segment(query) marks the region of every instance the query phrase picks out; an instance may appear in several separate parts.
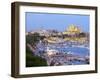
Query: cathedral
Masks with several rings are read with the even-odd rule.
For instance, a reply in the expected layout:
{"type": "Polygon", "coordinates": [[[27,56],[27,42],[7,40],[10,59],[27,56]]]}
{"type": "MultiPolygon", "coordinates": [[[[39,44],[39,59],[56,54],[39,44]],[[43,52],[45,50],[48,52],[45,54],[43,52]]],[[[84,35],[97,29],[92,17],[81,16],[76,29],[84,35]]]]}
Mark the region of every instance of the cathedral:
{"type": "Polygon", "coordinates": [[[70,25],[67,29],[67,30],[62,33],[64,34],[73,35],[81,33],[81,31],[78,27],[74,25],[70,25]]]}

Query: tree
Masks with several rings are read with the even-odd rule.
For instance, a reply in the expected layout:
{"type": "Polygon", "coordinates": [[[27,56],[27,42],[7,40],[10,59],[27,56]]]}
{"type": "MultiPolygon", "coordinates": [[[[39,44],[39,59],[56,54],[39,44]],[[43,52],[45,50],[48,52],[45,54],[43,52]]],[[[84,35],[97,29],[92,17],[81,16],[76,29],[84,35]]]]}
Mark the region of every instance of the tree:
{"type": "Polygon", "coordinates": [[[47,64],[46,60],[38,56],[33,55],[32,51],[26,46],[26,67],[30,67],[39,66],[47,66],[47,64]]]}
{"type": "Polygon", "coordinates": [[[40,33],[33,33],[35,34],[30,34],[26,36],[26,43],[28,43],[32,45],[34,45],[39,42],[39,41],[41,38],[39,34],[40,33]]]}

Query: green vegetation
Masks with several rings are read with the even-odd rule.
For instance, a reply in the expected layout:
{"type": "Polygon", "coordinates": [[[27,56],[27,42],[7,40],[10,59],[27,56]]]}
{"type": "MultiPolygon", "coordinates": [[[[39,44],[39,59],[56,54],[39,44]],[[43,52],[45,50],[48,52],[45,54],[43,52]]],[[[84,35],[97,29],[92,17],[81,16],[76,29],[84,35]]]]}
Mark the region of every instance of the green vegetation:
{"type": "Polygon", "coordinates": [[[43,59],[40,57],[33,55],[29,48],[27,46],[26,48],[26,67],[30,67],[41,66],[47,66],[47,63],[45,59],[43,59]]]}
{"type": "Polygon", "coordinates": [[[33,46],[35,46],[39,41],[44,39],[46,37],[44,36],[40,36],[40,34],[38,33],[31,34],[30,32],[30,34],[26,36],[26,43],[31,44],[33,46]]]}
{"type": "Polygon", "coordinates": [[[33,46],[37,43],[39,42],[40,38],[40,37],[39,33],[33,33],[35,34],[30,34],[26,36],[26,43],[28,43],[32,45],[33,46]]]}

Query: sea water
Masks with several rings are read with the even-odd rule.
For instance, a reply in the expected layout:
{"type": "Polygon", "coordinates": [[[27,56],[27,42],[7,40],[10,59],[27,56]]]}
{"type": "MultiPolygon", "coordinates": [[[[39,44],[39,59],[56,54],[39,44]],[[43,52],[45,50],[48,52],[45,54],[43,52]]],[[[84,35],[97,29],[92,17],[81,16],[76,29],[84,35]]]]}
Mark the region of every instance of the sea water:
{"type": "Polygon", "coordinates": [[[68,47],[66,48],[62,47],[60,48],[55,48],[59,51],[61,51],[66,53],[71,52],[69,53],[81,56],[85,56],[89,55],[89,49],[84,47],[68,47]]]}

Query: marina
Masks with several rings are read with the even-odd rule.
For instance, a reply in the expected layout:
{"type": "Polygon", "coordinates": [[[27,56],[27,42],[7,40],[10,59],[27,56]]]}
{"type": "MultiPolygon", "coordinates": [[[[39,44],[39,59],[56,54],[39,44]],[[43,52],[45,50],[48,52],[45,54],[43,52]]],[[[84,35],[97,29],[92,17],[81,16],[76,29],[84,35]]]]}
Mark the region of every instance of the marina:
{"type": "MultiPolygon", "coordinates": [[[[71,25],[67,30],[61,33],[62,32],[57,32],[50,30],[38,30],[36,33],[36,31],[29,34],[27,35],[37,35],[37,39],[41,37],[43,39],[39,39],[34,45],[28,44],[29,49],[32,51],[33,55],[33,56],[37,56],[43,59],[45,59],[45,62],[46,60],[48,66],[52,66],[67,65],[85,65],[89,64],[89,58],[90,54],[89,49],[90,51],[89,46],[89,34],[87,33],[83,33],[82,30],[81,30],[77,27],[73,25],[71,25]]],[[[34,41],[34,36],[33,39],[34,41]]]]}

